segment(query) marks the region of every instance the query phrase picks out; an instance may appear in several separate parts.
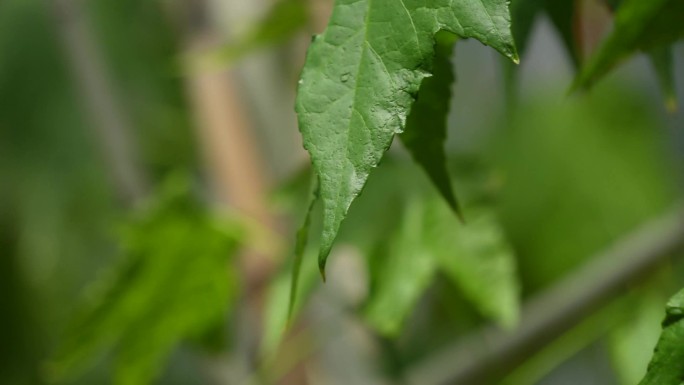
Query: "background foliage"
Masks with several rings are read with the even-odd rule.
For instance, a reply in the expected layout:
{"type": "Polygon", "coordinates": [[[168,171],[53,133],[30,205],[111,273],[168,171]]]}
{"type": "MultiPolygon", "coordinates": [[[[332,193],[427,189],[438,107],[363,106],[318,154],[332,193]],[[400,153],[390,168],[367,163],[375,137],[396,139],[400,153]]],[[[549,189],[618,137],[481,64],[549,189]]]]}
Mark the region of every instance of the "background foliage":
{"type": "MultiPolygon", "coordinates": [[[[603,250],[676,207],[681,191],[684,117],[676,109],[676,94],[682,90],[681,0],[568,1],[512,0],[510,37],[505,1],[475,1],[453,18],[474,21],[467,29],[457,25],[440,7],[420,10],[409,0],[402,11],[394,1],[336,2],[329,31],[314,41],[301,82],[297,82],[311,34],[321,33],[327,20],[326,1],[283,0],[276,2],[57,1],[9,0],[0,3],[0,290],[0,384],[69,383],[162,384],[251,383],[341,384],[440,383],[442,374],[456,375],[452,359],[440,365],[439,353],[468,343],[483,326],[515,335],[530,320],[525,306],[599,258],[603,250]],[[123,122],[131,163],[143,180],[140,197],[126,196],[107,156],[116,145],[97,128],[112,120],[123,122]],[[334,135],[320,133],[338,126],[362,139],[344,144],[356,165],[337,175],[325,168],[345,163],[334,135]],[[321,201],[311,205],[307,246],[295,251],[294,236],[309,206],[313,179],[321,178],[321,201]],[[302,152],[293,107],[296,87],[305,147],[318,150],[312,169],[302,152]],[[80,72],[75,52],[91,52],[102,73],[80,72]],[[316,260],[331,251],[327,284],[321,285],[316,260]],[[80,19],[93,46],[79,51],[77,34],[80,19]],[[100,100],[116,105],[113,116],[92,111],[100,100]],[[340,100],[337,114],[307,116],[340,100]],[[482,19],[482,8],[493,13],[498,35],[482,19]],[[104,98],[83,97],[94,80],[104,98]],[[436,19],[457,35],[441,32],[433,42],[436,19]],[[334,185],[348,180],[356,175],[344,197],[334,185]],[[230,133],[228,142],[210,136],[213,128],[230,133]],[[477,39],[520,61],[518,67],[477,39]],[[265,187],[240,195],[262,177],[265,187]],[[236,154],[231,162],[215,161],[217,154],[236,154]],[[369,141],[360,130],[363,125],[379,137],[369,141]],[[210,114],[212,100],[228,117],[210,114]],[[298,271],[298,283],[290,299],[293,270],[298,271]],[[325,45],[346,35],[354,38],[339,45],[325,45]],[[262,196],[255,209],[245,197],[262,196]],[[339,208],[332,227],[329,217],[332,206],[339,208]],[[402,146],[389,145],[400,130],[402,146]]],[[[487,382],[514,384],[677,384],[683,370],[681,293],[672,297],[684,284],[681,251],[674,251],[553,337],[543,336],[543,348],[513,353],[489,368],[487,382]]],[[[608,277],[622,266],[593,273],[608,277]]],[[[496,348],[502,339],[474,345],[496,348]]]]}

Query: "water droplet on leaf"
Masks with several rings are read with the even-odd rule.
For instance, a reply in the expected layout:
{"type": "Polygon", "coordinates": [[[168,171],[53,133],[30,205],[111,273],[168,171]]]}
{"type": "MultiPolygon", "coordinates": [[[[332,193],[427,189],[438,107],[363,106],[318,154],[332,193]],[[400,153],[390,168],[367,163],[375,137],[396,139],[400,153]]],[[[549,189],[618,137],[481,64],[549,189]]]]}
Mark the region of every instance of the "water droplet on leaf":
{"type": "Polygon", "coordinates": [[[340,81],[344,83],[345,83],[349,80],[351,76],[350,73],[345,73],[340,76],[340,81]]]}

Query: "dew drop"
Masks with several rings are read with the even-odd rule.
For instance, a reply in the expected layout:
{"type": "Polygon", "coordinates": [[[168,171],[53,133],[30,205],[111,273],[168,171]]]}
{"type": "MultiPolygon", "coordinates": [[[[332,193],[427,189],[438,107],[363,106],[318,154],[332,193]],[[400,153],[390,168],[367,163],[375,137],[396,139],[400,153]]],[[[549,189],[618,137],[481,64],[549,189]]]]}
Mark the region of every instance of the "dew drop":
{"type": "Polygon", "coordinates": [[[344,83],[345,83],[349,80],[351,76],[350,73],[345,73],[340,76],[340,81],[344,83]]]}

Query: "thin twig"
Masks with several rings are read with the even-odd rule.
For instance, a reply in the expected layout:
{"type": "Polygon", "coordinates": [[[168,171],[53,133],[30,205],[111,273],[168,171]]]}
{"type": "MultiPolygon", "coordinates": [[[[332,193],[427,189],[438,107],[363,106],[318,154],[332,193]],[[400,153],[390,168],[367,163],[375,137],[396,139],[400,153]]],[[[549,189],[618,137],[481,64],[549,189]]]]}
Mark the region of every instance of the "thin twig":
{"type": "Polygon", "coordinates": [[[409,370],[407,376],[409,384],[430,385],[434,384],[483,385],[509,372],[547,344],[564,333],[624,291],[628,286],[646,275],[675,252],[684,248],[684,207],[679,205],[676,209],[661,217],[646,224],[591,259],[588,263],[566,278],[527,302],[523,308],[519,325],[515,330],[505,331],[491,326],[485,327],[432,355],[409,370]]]}

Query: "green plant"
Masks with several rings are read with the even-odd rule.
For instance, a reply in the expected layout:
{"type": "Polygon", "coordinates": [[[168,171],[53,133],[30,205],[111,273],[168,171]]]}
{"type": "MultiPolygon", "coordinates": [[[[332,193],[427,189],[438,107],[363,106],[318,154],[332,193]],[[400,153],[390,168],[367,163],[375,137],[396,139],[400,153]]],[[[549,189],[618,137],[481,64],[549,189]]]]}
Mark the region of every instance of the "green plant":
{"type": "MultiPolygon", "coordinates": [[[[573,32],[574,1],[519,0],[513,3],[513,34],[508,2],[493,0],[419,2],[415,1],[354,1],[338,0],[335,4],[327,29],[313,40],[299,83],[296,109],[305,147],[310,153],[319,192],[313,199],[321,199],[323,220],[318,264],[324,280],[326,261],[343,220],[352,203],[364,188],[372,170],[380,164],[394,137],[398,135],[415,160],[427,173],[452,210],[461,215],[448,175],[443,147],[445,138],[450,84],[453,80],[449,58],[456,39],[475,38],[517,63],[518,59],[513,37],[520,48],[525,47],[532,20],[542,10],[549,14],[578,68],[578,74],[572,89],[587,88],[622,60],[638,51],[649,52],[661,81],[669,107],[674,108],[671,44],[683,37],[684,2],[675,0],[645,2],[637,0],[618,2],[614,30],[592,57],[582,64],[573,32]]],[[[410,271],[414,275],[425,269],[419,266],[421,250],[410,248],[423,242],[433,247],[438,243],[420,232],[421,220],[410,206],[407,226],[394,241],[402,251],[394,254],[394,266],[382,267],[389,275],[393,269],[410,271]],[[412,256],[407,258],[410,264],[402,265],[400,254],[408,250],[412,256]]],[[[643,383],[678,384],[682,377],[681,359],[668,361],[662,356],[679,357],[669,346],[684,346],[681,334],[666,319],[666,331],[649,373],[643,383]]],[[[396,315],[390,311],[401,305],[397,289],[388,289],[390,297],[382,311],[370,305],[371,320],[383,313],[396,320],[396,315]]],[[[668,314],[671,319],[679,308],[674,298],[668,314]]],[[[296,262],[293,279],[295,288],[300,262],[296,262]]],[[[301,232],[306,233],[310,222],[308,217],[301,232]]],[[[432,223],[432,227],[442,227],[448,224],[432,223]]]]}
{"type": "MultiPolygon", "coordinates": [[[[331,360],[349,374],[367,366],[383,383],[534,384],[555,368],[596,347],[612,367],[611,378],[623,385],[679,385],[683,372],[682,292],[669,302],[661,329],[662,306],[683,283],[681,252],[684,242],[681,208],[671,209],[679,193],[664,137],[666,116],[639,84],[610,70],[639,51],[646,53],[663,94],[665,110],[676,110],[677,43],[682,37],[682,0],[586,0],[330,0],[333,11],[326,30],[312,40],[299,83],[297,79],[308,32],[318,20],[311,0],[278,0],[236,38],[207,23],[227,15],[209,15],[209,4],[257,4],[238,0],[220,2],[108,0],[89,2],[52,0],[58,11],[52,19],[41,0],[8,0],[0,4],[0,81],[0,180],[7,181],[0,189],[0,309],[0,341],[0,382],[17,385],[51,382],[135,384],[296,383],[310,366],[314,384],[331,360]],[[219,187],[244,187],[237,181],[213,180],[211,166],[204,170],[194,154],[218,144],[204,139],[204,123],[188,120],[208,103],[221,110],[225,77],[212,77],[214,70],[270,46],[277,59],[274,68],[260,67],[257,79],[247,76],[234,83],[258,83],[262,93],[234,92],[247,102],[286,84],[263,116],[253,117],[255,127],[284,109],[295,119],[289,94],[298,86],[296,105],[304,144],[313,162],[277,188],[264,208],[288,243],[243,216],[218,208],[219,187]],[[523,68],[536,60],[530,39],[536,22],[547,19],[576,79],[564,79],[560,92],[551,86],[528,89],[523,68]],[[590,56],[582,33],[583,7],[590,3],[614,15],[614,28],[590,56]],[[89,129],[111,121],[140,128],[111,165],[101,161],[90,140],[95,136],[107,151],[111,133],[89,129]],[[469,87],[473,61],[477,71],[493,64],[503,80],[469,87]],[[271,257],[261,273],[252,276],[247,262],[261,252],[271,257]],[[185,49],[196,40],[226,41],[198,55],[185,49]],[[79,17],[93,22],[94,32],[73,40],[79,17]],[[178,76],[179,57],[204,63],[178,76]],[[478,41],[490,46],[493,61],[469,56],[480,48],[478,41]],[[121,164],[135,177],[106,184],[121,164]],[[91,71],[98,62],[112,70],[113,90],[106,91],[106,71],[91,71]],[[454,121],[454,113],[467,99],[479,105],[454,121]],[[104,61],[91,56],[87,36],[101,46],[104,61]],[[98,109],[96,103],[113,104],[122,93],[121,108],[98,109]],[[485,133],[476,140],[461,136],[463,129],[485,133]],[[298,232],[288,220],[306,213],[298,232]],[[291,250],[273,251],[280,244],[292,244],[291,250]],[[81,109],[100,119],[86,120],[81,109]],[[488,118],[466,122],[478,113],[488,118]],[[361,348],[349,354],[349,343],[361,348]],[[402,145],[391,147],[397,134],[402,145]]],[[[283,142],[270,161],[295,151],[283,142]]],[[[257,138],[265,142],[277,136],[273,130],[257,138]]]]}

